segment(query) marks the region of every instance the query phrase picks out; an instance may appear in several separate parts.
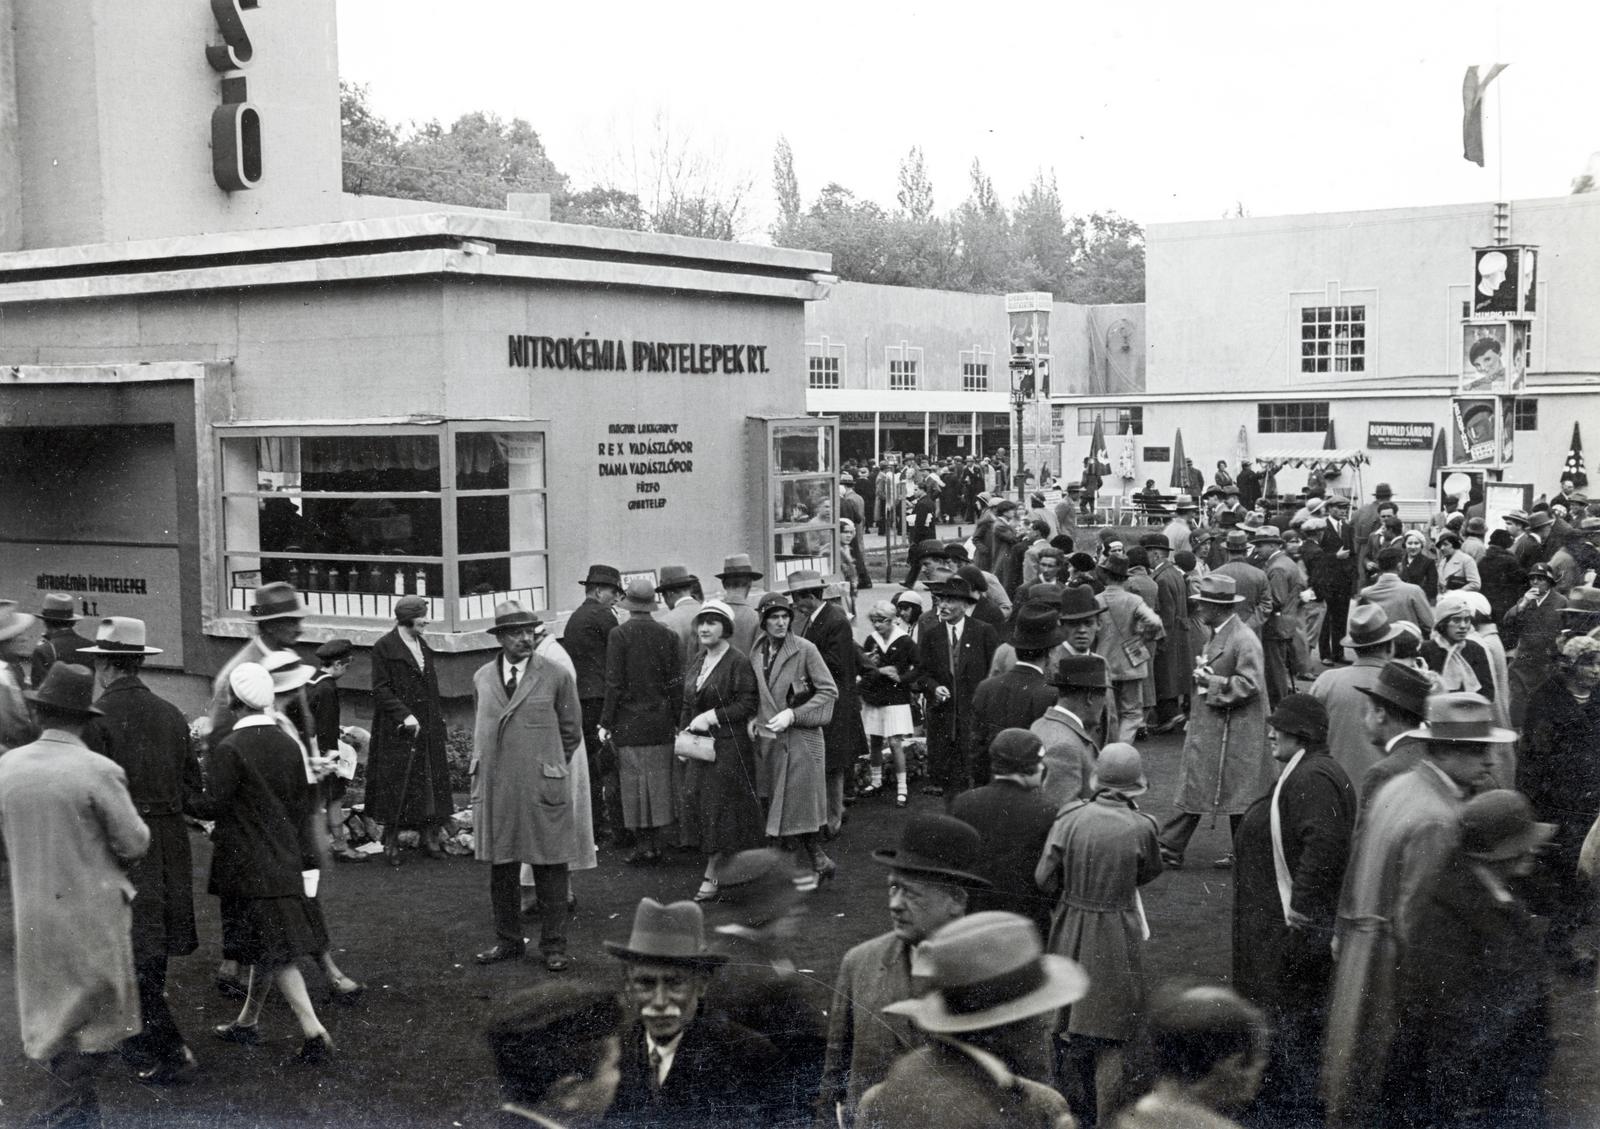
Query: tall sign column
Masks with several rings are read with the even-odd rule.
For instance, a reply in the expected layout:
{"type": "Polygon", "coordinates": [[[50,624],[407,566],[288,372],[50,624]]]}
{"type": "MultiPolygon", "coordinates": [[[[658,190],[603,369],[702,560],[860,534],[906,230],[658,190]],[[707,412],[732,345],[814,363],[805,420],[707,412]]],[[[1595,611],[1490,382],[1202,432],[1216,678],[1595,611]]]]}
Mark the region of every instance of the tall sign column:
{"type": "Polygon", "coordinates": [[[1038,403],[1049,398],[1049,320],[1054,296],[1048,292],[1020,292],[1006,295],[1006,308],[1010,329],[1013,406],[1017,421],[1013,476],[1020,500],[1025,496],[1026,486],[1021,470],[1027,466],[1036,477],[1051,457],[1048,442],[1041,434],[1038,403]],[[1032,443],[1027,439],[1026,412],[1032,415],[1032,443]]]}

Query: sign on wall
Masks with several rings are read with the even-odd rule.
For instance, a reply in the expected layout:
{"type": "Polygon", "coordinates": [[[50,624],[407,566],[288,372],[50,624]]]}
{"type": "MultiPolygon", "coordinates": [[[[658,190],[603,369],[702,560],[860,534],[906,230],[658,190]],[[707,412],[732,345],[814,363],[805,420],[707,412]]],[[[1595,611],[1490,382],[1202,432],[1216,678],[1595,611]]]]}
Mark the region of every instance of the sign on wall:
{"type": "Polygon", "coordinates": [[[84,620],[77,631],[92,640],[98,619],[114,615],[135,617],[146,621],[149,645],[163,649],[163,654],[148,659],[151,666],[181,667],[183,654],[178,549],[95,544],[65,544],[31,545],[0,543],[0,574],[18,582],[14,593],[24,611],[36,614],[46,593],[67,593],[73,597],[84,620]]]}
{"type": "Polygon", "coordinates": [[[1435,442],[1435,425],[1431,422],[1386,422],[1374,421],[1368,423],[1367,450],[1431,450],[1435,442]]]}
{"type": "Polygon", "coordinates": [[[1171,462],[1171,447],[1143,447],[1142,462],[1171,462]]]}

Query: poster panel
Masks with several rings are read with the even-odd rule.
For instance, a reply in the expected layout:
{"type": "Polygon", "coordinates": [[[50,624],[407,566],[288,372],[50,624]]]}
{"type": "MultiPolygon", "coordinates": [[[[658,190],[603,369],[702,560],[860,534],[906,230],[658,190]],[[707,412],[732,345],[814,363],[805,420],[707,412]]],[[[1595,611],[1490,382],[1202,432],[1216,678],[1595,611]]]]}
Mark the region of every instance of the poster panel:
{"type": "Polygon", "coordinates": [[[162,648],[162,654],[149,657],[147,666],[181,668],[183,659],[179,551],[175,548],[79,543],[32,545],[0,542],[0,577],[7,577],[21,610],[36,614],[46,593],[67,593],[73,596],[84,619],[76,630],[92,640],[99,618],[116,615],[144,619],[150,646],[162,648]]]}
{"type": "Polygon", "coordinates": [[[1459,380],[1459,390],[1462,394],[1513,393],[1523,390],[1526,383],[1528,335],[1528,323],[1521,320],[1464,321],[1462,333],[1462,369],[1459,380]]]}

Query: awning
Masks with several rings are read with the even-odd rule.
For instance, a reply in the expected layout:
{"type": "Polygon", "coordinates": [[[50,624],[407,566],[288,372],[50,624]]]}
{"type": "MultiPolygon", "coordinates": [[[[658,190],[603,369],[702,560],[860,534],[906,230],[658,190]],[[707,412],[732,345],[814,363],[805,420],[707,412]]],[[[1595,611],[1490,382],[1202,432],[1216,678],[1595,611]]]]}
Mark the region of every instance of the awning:
{"type": "Polygon", "coordinates": [[[1344,466],[1365,465],[1371,461],[1366,451],[1359,449],[1296,448],[1292,449],[1270,449],[1257,452],[1254,457],[1256,461],[1301,467],[1315,463],[1322,464],[1332,463],[1344,466]]]}

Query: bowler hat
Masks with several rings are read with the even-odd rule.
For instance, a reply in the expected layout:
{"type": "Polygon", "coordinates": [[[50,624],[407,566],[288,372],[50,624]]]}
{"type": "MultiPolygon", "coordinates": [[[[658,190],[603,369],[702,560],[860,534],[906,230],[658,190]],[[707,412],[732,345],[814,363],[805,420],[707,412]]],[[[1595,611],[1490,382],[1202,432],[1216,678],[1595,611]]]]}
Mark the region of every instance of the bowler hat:
{"type": "Polygon", "coordinates": [[[603,941],[604,948],[613,955],[627,961],[695,967],[713,967],[727,962],[724,955],[707,951],[705,943],[703,915],[700,906],[688,900],[665,905],[645,896],[636,909],[630,938],[624,943],[603,941]]]}
{"type": "Polygon", "coordinates": [[[682,587],[687,587],[699,582],[697,577],[688,571],[687,566],[679,564],[671,564],[660,567],[656,588],[660,592],[666,592],[682,587]]]}
{"type": "Polygon", "coordinates": [[[725,581],[731,579],[761,579],[764,574],[758,571],[754,570],[750,555],[746,553],[738,553],[725,556],[722,571],[715,574],[716,578],[725,581]]]}
{"type": "Polygon", "coordinates": [[[163,653],[160,649],[146,645],[146,626],[143,620],[131,617],[107,617],[98,625],[94,647],[80,647],[79,653],[111,655],[115,654],[151,655],[163,653]]]}
{"type": "Polygon", "coordinates": [[[1082,584],[1073,584],[1064,589],[1060,597],[1059,606],[1059,617],[1062,622],[1075,621],[1097,617],[1107,611],[1102,600],[1095,594],[1092,588],[1082,584]]]}
{"type": "Polygon", "coordinates": [[[769,591],[763,594],[756,607],[759,622],[764,623],[768,616],[780,611],[793,615],[794,610],[792,602],[785,593],[769,591]]]}
{"type": "Polygon", "coordinates": [[[344,659],[353,652],[353,644],[351,640],[343,638],[334,638],[325,642],[317,648],[314,653],[317,658],[326,665],[344,659]]]}
{"type": "Polygon", "coordinates": [[[1025,593],[1027,601],[1048,603],[1052,605],[1058,604],[1066,588],[1061,583],[1052,581],[1038,581],[1026,588],[1025,593]]]}
{"type": "Polygon", "coordinates": [[[1391,659],[1380,670],[1377,683],[1369,687],[1356,687],[1362,693],[1387,708],[1399,711],[1413,722],[1419,722],[1426,716],[1428,699],[1435,687],[1428,674],[1409,663],[1391,659]]]}
{"type": "Polygon", "coordinates": [[[921,996],[894,1002],[883,1008],[885,1013],[907,1016],[923,1030],[935,1034],[956,1034],[990,1029],[1056,1011],[1084,997],[1090,981],[1083,968],[1068,957],[1044,953],[1037,926],[1022,915],[999,911],[983,911],[958,918],[941,928],[919,946],[918,955],[930,969],[930,991],[921,996]]]}
{"type": "Polygon", "coordinates": [[[930,593],[936,597],[941,597],[959,599],[975,605],[980,598],[972,589],[970,582],[961,576],[953,576],[943,581],[929,586],[930,593]]]}
{"type": "Polygon", "coordinates": [[[494,624],[487,629],[488,633],[495,634],[514,629],[539,626],[544,621],[535,613],[525,609],[517,601],[504,601],[496,606],[494,624]]]}
{"type": "Polygon", "coordinates": [[[1378,499],[1384,499],[1392,497],[1392,487],[1387,483],[1379,483],[1374,490],[1374,497],[1378,499]]]}
{"type": "Polygon", "coordinates": [[[1390,624],[1386,611],[1380,604],[1362,603],[1351,607],[1348,618],[1348,632],[1339,646],[1360,649],[1379,646],[1392,640],[1400,633],[1400,628],[1390,624]]]}
{"type": "Polygon", "coordinates": [[[1153,532],[1144,534],[1140,540],[1140,546],[1147,549],[1158,549],[1171,552],[1171,540],[1163,533],[1153,532]]]}
{"type": "Polygon", "coordinates": [[[820,573],[814,570],[800,569],[789,573],[786,579],[787,591],[790,596],[813,591],[820,592],[826,588],[826,582],[820,573]]]}
{"type": "Polygon", "coordinates": [[[37,620],[33,615],[16,611],[17,602],[12,600],[0,600],[0,642],[20,635],[30,629],[37,620]]]}
{"type": "Polygon", "coordinates": [[[622,587],[621,575],[619,570],[611,566],[600,564],[591,564],[586,578],[580,583],[584,586],[597,585],[605,585],[621,591],[622,587]]]}
{"type": "Polygon", "coordinates": [[[1319,748],[1327,744],[1329,721],[1326,707],[1322,701],[1309,694],[1297,692],[1283,697],[1267,719],[1268,725],[1279,731],[1302,738],[1310,747],[1319,748]]]}
{"type": "Polygon", "coordinates": [[[721,600],[713,598],[705,601],[695,613],[693,620],[697,621],[702,617],[708,616],[720,619],[724,624],[724,638],[730,638],[735,628],[734,614],[730,606],[721,600]]]}
{"type": "Polygon", "coordinates": [[[971,564],[965,564],[956,570],[955,576],[966,581],[974,593],[981,595],[988,591],[988,582],[981,570],[971,564]]]}
{"type": "Polygon", "coordinates": [[[1278,527],[1273,525],[1262,525],[1254,530],[1252,537],[1253,543],[1283,543],[1283,537],[1278,527]]]}
{"type": "Polygon", "coordinates": [[[1092,652],[1087,654],[1064,654],[1059,659],[1049,681],[1051,685],[1060,688],[1105,689],[1108,685],[1108,670],[1105,658],[1092,652]]]}
{"type": "Polygon", "coordinates": [[[1220,573],[1210,573],[1200,578],[1195,598],[1198,602],[1230,606],[1243,603],[1245,598],[1237,594],[1237,582],[1234,577],[1220,573]]]}
{"type": "Polygon", "coordinates": [[[1452,692],[1432,695],[1427,702],[1427,720],[1405,735],[1435,742],[1508,744],[1519,739],[1516,731],[1494,725],[1493,703],[1481,695],[1468,692],[1452,692]]]}
{"type": "Polygon", "coordinates": [[[621,603],[623,607],[631,612],[654,612],[657,606],[656,585],[647,577],[634,577],[628,581],[626,591],[621,603]]]}
{"type": "Polygon", "coordinates": [[[872,854],[874,860],[893,869],[983,888],[991,887],[991,882],[973,872],[984,849],[978,832],[965,822],[948,815],[927,813],[914,816],[904,827],[896,848],[875,850],[872,854]]]}
{"type": "Polygon", "coordinates": [[[75,622],[82,617],[76,614],[74,610],[76,606],[74,599],[71,595],[63,593],[49,593],[45,597],[38,617],[48,622],[65,623],[75,622]]]}
{"type": "Polygon", "coordinates": [[[1111,791],[1126,796],[1136,796],[1148,790],[1148,783],[1142,767],[1142,757],[1132,745],[1120,742],[1115,742],[1105,746],[1100,752],[1091,775],[1091,788],[1096,791],[1111,791]]]}
{"type": "Polygon", "coordinates": [[[1043,764],[1042,740],[1028,729],[1012,727],[1001,730],[991,741],[989,747],[989,757],[992,770],[997,774],[1028,773],[1043,764]]]}
{"type": "Polygon", "coordinates": [[[1106,575],[1125,579],[1129,575],[1130,563],[1126,555],[1113,553],[1109,555],[1098,566],[1100,571],[1106,575]]]}
{"type": "Polygon", "coordinates": [[[786,854],[770,847],[742,851],[727,857],[714,867],[714,876],[718,884],[717,917],[731,917],[735,923],[753,929],[778,918],[803,900],[803,894],[796,884],[791,858],[786,854]]]}
{"type": "Polygon", "coordinates": [[[1054,605],[1030,602],[1023,603],[1019,608],[1013,629],[1012,646],[1019,651],[1046,651],[1058,641],[1059,613],[1054,605]]]}
{"type": "Polygon", "coordinates": [[[260,660],[260,665],[272,679],[274,694],[282,694],[302,687],[315,675],[315,668],[303,661],[298,653],[292,650],[283,650],[270,653],[260,660]]]}
{"type": "Polygon", "coordinates": [[[41,686],[36,690],[24,691],[24,697],[38,705],[44,706],[59,713],[81,717],[99,716],[104,712],[93,705],[95,684],[93,673],[86,667],[75,663],[57,662],[51,666],[41,686]]]}
{"type": "Polygon", "coordinates": [[[296,590],[287,582],[272,582],[256,588],[249,614],[252,620],[258,622],[280,618],[303,618],[309,614],[296,590]]]}
{"type": "Polygon", "coordinates": [[[1530,801],[1519,792],[1507,789],[1494,789],[1472,797],[1462,808],[1459,816],[1460,840],[1463,852],[1476,859],[1491,861],[1511,859],[1542,846],[1552,838],[1557,829],[1555,824],[1536,821],[1530,801]]]}

